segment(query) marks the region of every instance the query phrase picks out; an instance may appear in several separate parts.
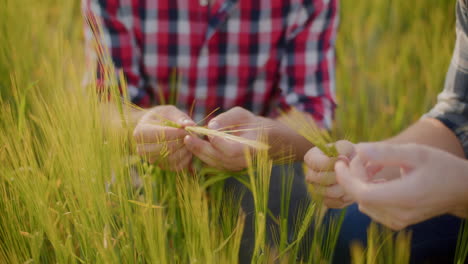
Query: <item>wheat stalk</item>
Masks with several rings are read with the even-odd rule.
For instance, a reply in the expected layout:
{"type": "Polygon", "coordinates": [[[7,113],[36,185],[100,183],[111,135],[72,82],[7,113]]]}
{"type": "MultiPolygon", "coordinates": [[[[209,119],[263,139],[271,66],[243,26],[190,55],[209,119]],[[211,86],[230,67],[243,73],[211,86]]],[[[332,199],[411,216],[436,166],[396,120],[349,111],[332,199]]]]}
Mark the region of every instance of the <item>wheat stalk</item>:
{"type": "Polygon", "coordinates": [[[314,120],[309,116],[294,108],[286,113],[282,113],[282,119],[285,124],[302,136],[311,143],[313,144],[329,157],[338,157],[338,152],[329,133],[325,130],[318,127],[314,120]]]}

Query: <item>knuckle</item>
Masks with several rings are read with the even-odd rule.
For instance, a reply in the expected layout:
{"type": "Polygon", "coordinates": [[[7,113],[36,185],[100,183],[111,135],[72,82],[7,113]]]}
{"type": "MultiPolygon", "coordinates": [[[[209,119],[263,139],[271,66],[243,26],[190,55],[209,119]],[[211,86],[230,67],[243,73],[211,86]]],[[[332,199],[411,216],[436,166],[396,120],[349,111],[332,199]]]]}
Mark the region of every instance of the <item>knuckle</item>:
{"type": "Polygon", "coordinates": [[[306,173],[306,177],[312,179],[310,180],[315,180],[317,177],[317,172],[315,170],[309,169],[308,169],[306,173]]]}
{"type": "Polygon", "coordinates": [[[232,108],[231,111],[236,112],[241,112],[245,111],[242,107],[238,106],[236,106],[232,108]]]}

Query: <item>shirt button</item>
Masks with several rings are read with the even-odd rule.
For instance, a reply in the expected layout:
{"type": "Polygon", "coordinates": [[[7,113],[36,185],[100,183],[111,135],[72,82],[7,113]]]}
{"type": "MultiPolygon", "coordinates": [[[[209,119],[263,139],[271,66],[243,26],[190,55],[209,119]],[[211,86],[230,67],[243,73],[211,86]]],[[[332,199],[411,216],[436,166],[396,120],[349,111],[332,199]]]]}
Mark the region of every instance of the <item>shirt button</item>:
{"type": "Polygon", "coordinates": [[[208,0],[200,0],[200,5],[203,6],[207,6],[208,4],[208,0]]]}

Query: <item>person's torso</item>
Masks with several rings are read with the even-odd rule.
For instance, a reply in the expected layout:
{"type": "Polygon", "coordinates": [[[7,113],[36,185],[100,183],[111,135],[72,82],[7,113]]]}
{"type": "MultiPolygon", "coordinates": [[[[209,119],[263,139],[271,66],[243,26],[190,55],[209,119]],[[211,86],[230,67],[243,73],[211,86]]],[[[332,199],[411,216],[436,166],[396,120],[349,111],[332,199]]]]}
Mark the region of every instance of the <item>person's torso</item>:
{"type": "Polygon", "coordinates": [[[140,5],[134,10],[133,19],[136,41],[141,50],[140,73],[144,81],[144,93],[150,95],[152,104],[159,104],[177,95],[176,105],[184,110],[196,109],[194,118],[198,120],[204,115],[219,107],[221,111],[240,105],[256,114],[267,115],[275,105],[280,92],[278,85],[281,61],[285,47],[288,31],[293,30],[294,19],[299,16],[294,13],[302,11],[301,1],[295,0],[213,0],[212,5],[205,5],[204,0],[149,0],[139,1],[140,5]],[[177,71],[177,81],[172,77],[177,71]]]}

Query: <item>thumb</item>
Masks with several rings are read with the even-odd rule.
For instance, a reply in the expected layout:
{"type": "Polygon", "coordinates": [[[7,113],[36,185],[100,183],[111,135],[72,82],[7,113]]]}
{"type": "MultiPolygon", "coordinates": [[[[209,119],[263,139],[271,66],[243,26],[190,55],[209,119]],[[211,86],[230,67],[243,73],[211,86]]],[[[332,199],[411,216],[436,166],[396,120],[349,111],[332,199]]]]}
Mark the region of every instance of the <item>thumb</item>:
{"type": "Polygon", "coordinates": [[[356,145],[356,149],[358,156],[365,162],[374,166],[392,166],[399,167],[405,169],[409,169],[422,162],[423,151],[422,148],[414,144],[403,144],[403,145],[384,143],[361,143],[356,145]]]}
{"type": "Polygon", "coordinates": [[[252,113],[240,107],[236,107],[215,117],[209,122],[208,127],[208,128],[213,129],[220,129],[234,126],[251,125],[249,122],[253,122],[251,120],[252,113]]]}
{"type": "Polygon", "coordinates": [[[357,173],[344,162],[339,160],[335,165],[336,176],[338,183],[342,186],[346,193],[352,195],[353,199],[357,199],[362,191],[365,189],[367,184],[365,180],[365,171],[363,174],[357,173]]]}
{"type": "Polygon", "coordinates": [[[349,141],[345,140],[340,140],[335,143],[335,146],[339,154],[346,157],[351,161],[355,154],[355,145],[349,141]]]}

